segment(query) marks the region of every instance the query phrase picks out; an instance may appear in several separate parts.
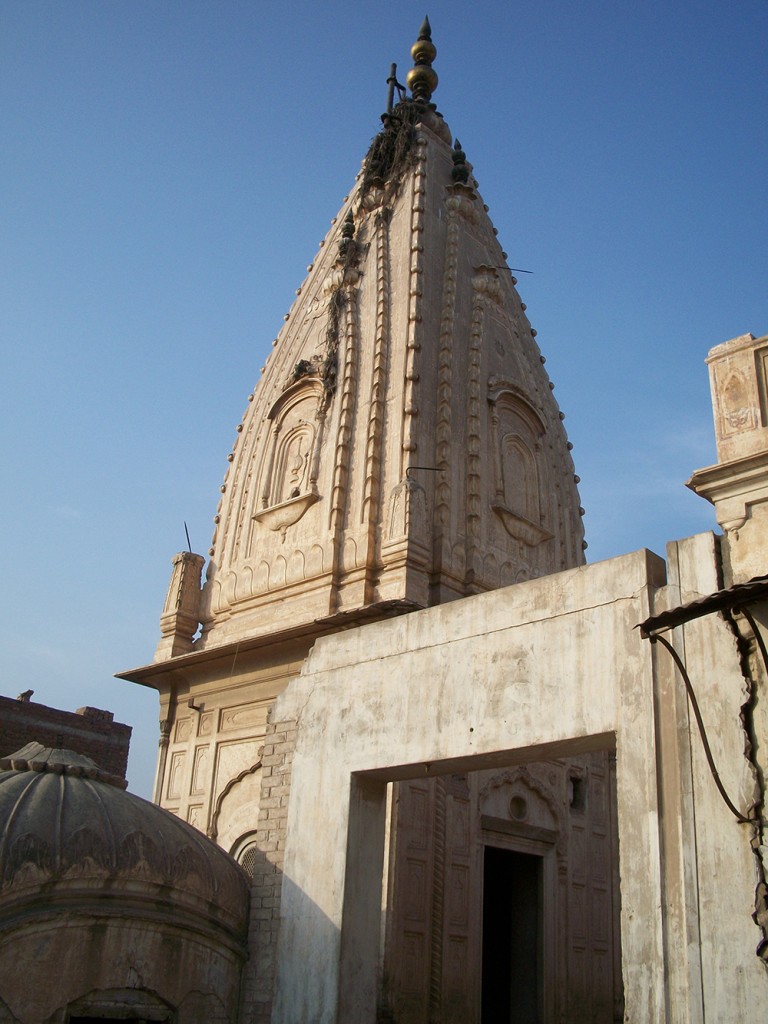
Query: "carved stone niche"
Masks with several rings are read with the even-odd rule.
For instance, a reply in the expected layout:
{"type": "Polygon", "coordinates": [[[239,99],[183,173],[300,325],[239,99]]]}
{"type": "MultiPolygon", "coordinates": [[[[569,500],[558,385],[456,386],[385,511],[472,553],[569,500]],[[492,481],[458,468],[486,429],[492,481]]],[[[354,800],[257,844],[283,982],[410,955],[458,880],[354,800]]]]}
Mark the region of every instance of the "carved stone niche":
{"type": "Polygon", "coordinates": [[[494,376],[489,382],[489,403],[492,428],[491,433],[494,467],[494,496],[491,504],[508,534],[523,544],[534,547],[553,537],[543,524],[542,503],[542,482],[540,478],[540,455],[545,428],[542,418],[517,385],[494,376]]]}
{"type": "Polygon", "coordinates": [[[318,468],[325,417],[323,402],[324,390],[322,382],[316,374],[303,377],[288,387],[273,405],[267,416],[272,424],[261,489],[261,508],[252,515],[255,520],[272,531],[279,531],[284,540],[287,529],[298,521],[319,498],[317,487],[318,468]]]}

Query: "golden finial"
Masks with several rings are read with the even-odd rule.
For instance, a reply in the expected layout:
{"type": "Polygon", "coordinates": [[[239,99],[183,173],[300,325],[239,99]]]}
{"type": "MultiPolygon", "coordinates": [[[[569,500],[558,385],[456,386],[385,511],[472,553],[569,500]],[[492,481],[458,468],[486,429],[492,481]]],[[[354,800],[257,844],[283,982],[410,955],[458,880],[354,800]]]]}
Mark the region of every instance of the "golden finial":
{"type": "Polygon", "coordinates": [[[411,90],[414,99],[428,103],[438,83],[438,77],[431,65],[436,56],[437,51],[431,39],[431,29],[428,17],[425,17],[416,42],[411,49],[411,54],[414,61],[414,66],[408,73],[406,80],[407,85],[411,90]]]}

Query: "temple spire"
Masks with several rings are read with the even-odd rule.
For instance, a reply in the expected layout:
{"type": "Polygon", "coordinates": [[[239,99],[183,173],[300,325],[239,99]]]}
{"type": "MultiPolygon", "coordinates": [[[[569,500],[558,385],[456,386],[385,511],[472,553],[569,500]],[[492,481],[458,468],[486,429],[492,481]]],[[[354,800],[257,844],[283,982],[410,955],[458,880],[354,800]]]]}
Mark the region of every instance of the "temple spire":
{"type": "Polygon", "coordinates": [[[427,16],[421,26],[417,42],[411,47],[411,54],[414,61],[414,66],[408,73],[406,80],[407,85],[411,90],[414,99],[428,104],[438,84],[438,76],[431,66],[437,53],[431,38],[431,27],[427,16]]]}

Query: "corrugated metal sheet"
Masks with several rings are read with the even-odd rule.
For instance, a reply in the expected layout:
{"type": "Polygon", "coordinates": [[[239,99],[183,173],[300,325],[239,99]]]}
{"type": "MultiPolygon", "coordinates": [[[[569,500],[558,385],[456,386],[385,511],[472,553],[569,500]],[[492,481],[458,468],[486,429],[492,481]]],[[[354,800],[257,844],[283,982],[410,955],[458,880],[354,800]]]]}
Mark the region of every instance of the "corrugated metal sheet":
{"type": "Polygon", "coordinates": [[[768,576],[759,576],[745,583],[740,583],[648,618],[638,625],[642,638],[647,638],[653,633],[673,628],[692,620],[716,612],[736,609],[742,606],[768,599],[768,576]]]}

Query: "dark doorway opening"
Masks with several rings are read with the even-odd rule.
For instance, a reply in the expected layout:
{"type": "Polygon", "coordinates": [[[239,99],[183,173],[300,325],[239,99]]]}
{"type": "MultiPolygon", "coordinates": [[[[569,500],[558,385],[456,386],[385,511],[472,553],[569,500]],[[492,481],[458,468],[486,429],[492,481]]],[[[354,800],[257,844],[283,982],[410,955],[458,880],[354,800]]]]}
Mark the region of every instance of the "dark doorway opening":
{"type": "Polygon", "coordinates": [[[542,857],[489,846],[485,846],[484,855],[481,1024],[541,1024],[543,1017],[542,950],[542,857]]]}

